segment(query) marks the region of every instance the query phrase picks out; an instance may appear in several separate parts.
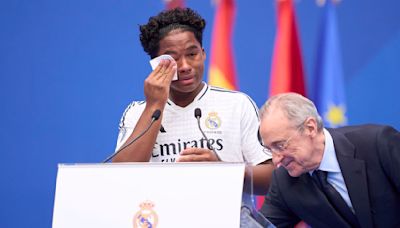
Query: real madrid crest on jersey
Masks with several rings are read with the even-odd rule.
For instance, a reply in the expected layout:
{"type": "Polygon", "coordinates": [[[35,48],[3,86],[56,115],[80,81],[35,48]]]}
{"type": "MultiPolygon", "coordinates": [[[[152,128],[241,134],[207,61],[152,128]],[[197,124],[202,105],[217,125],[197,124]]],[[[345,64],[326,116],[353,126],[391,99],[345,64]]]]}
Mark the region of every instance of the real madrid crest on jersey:
{"type": "Polygon", "coordinates": [[[155,206],[153,202],[146,200],[139,205],[141,209],[136,213],[133,219],[133,227],[136,228],[156,228],[158,223],[158,217],[153,208],[155,206]]]}
{"type": "Polygon", "coordinates": [[[214,130],[220,127],[221,125],[221,119],[219,117],[217,112],[210,112],[207,117],[205,121],[205,124],[208,129],[210,129],[214,130]]]}

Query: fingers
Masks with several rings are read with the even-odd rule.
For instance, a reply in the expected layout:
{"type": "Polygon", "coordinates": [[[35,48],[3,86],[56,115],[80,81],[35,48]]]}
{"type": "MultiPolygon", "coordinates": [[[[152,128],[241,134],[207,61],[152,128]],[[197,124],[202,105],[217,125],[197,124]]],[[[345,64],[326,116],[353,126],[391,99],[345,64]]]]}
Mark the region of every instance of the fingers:
{"type": "Polygon", "coordinates": [[[180,152],[181,157],[183,155],[201,155],[206,154],[210,152],[210,150],[202,148],[199,148],[193,147],[191,148],[187,148],[184,150],[180,152]]]}
{"type": "Polygon", "coordinates": [[[180,157],[177,160],[177,162],[192,162],[211,161],[218,161],[218,159],[215,155],[213,151],[207,149],[201,148],[188,148],[186,149],[180,153],[180,157]]]}
{"type": "Polygon", "coordinates": [[[167,76],[166,78],[169,82],[173,80],[172,79],[177,69],[177,65],[175,61],[170,61],[170,63],[168,67],[165,72],[166,76],[167,76]]]}
{"type": "Polygon", "coordinates": [[[170,87],[172,79],[176,70],[176,62],[169,60],[161,60],[157,67],[156,67],[144,81],[144,92],[146,99],[147,104],[152,105],[152,104],[165,105],[169,96],[170,87]]]}
{"type": "Polygon", "coordinates": [[[152,74],[153,78],[157,80],[169,82],[171,81],[174,75],[177,68],[176,63],[177,62],[166,59],[163,59],[165,60],[161,60],[159,64],[155,69],[152,74]]]}

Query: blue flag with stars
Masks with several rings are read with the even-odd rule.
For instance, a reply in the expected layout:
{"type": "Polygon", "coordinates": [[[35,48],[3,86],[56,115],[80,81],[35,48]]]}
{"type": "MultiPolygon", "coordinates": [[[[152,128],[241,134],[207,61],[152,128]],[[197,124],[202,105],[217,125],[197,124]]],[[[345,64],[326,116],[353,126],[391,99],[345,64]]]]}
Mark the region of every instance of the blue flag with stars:
{"type": "Polygon", "coordinates": [[[344,86],[343,71],[341,59],[340,47],[338,37],[336,13],[336,6],[331,0],[327,0],[324,7],[322,17],[317,52],[316,66],[314,78],[315,82],[314,87],[313,99],[322,118],[323,118],[325,127],[339,127],[347,124],[344,86]]]}

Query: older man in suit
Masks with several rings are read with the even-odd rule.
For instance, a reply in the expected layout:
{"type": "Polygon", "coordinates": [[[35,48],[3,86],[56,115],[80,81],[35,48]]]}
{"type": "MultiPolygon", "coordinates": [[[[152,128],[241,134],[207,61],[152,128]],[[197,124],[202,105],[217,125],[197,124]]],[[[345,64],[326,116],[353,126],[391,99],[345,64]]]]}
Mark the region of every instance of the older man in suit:
{"type": "Polygon", "coordinates": [[[400,227],[400,133],[389,126],[372,125],[352,126],[334,129],[324,129],[322,121],[313,103],[303,96],[293,93],[286,93],[271,97],[261,109],[259,136],[260,143],[273,154],[273,161],[277,168],[274,172],[270,190],[261,211],[268,219],[278,227],[292,227],[301,220],[314,227],[400,227]]]}

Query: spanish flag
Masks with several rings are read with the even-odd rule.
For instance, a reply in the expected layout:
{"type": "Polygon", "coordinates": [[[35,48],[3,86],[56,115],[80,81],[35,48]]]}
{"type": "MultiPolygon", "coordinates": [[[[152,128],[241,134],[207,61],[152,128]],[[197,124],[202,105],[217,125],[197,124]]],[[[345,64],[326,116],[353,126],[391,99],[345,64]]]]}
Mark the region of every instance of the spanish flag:
{"type": "MultiPolygon", "coordinates": [[[[271,69],[270,82],[270,97],[279,93],[291,92],[295,92],[306,96],[302,58],[295,13],[292,0],[276,0],[277,8],[277,22],[275,44],[271,69]]],[[[256,207],[260,209],[264,201],[264,197],[258,196],[256,198],[256,207]]]]}
{"type": "Polygon", "coordinates": [[[231,41],[233,30],[235,15],[235,4],[234,0],[220,0],[216,1],[217,7],[213,27],[211,48],[210,61],[209,73],[208,78],[208,84],[228,89],[237,90],[238,88],[236,77],[234,61],[233,56],[233,50],[231,41]]]}
{"type": "Polygon", "coordinates": [[[271,69],[270,84],[270,96],[280,93],[287,92],[295,92],[306,96],[305,87],[304,76],[302,58],[299,38],[295,13],[292,0],[277,0],[277,27],[273,57],[271,69]]]}

